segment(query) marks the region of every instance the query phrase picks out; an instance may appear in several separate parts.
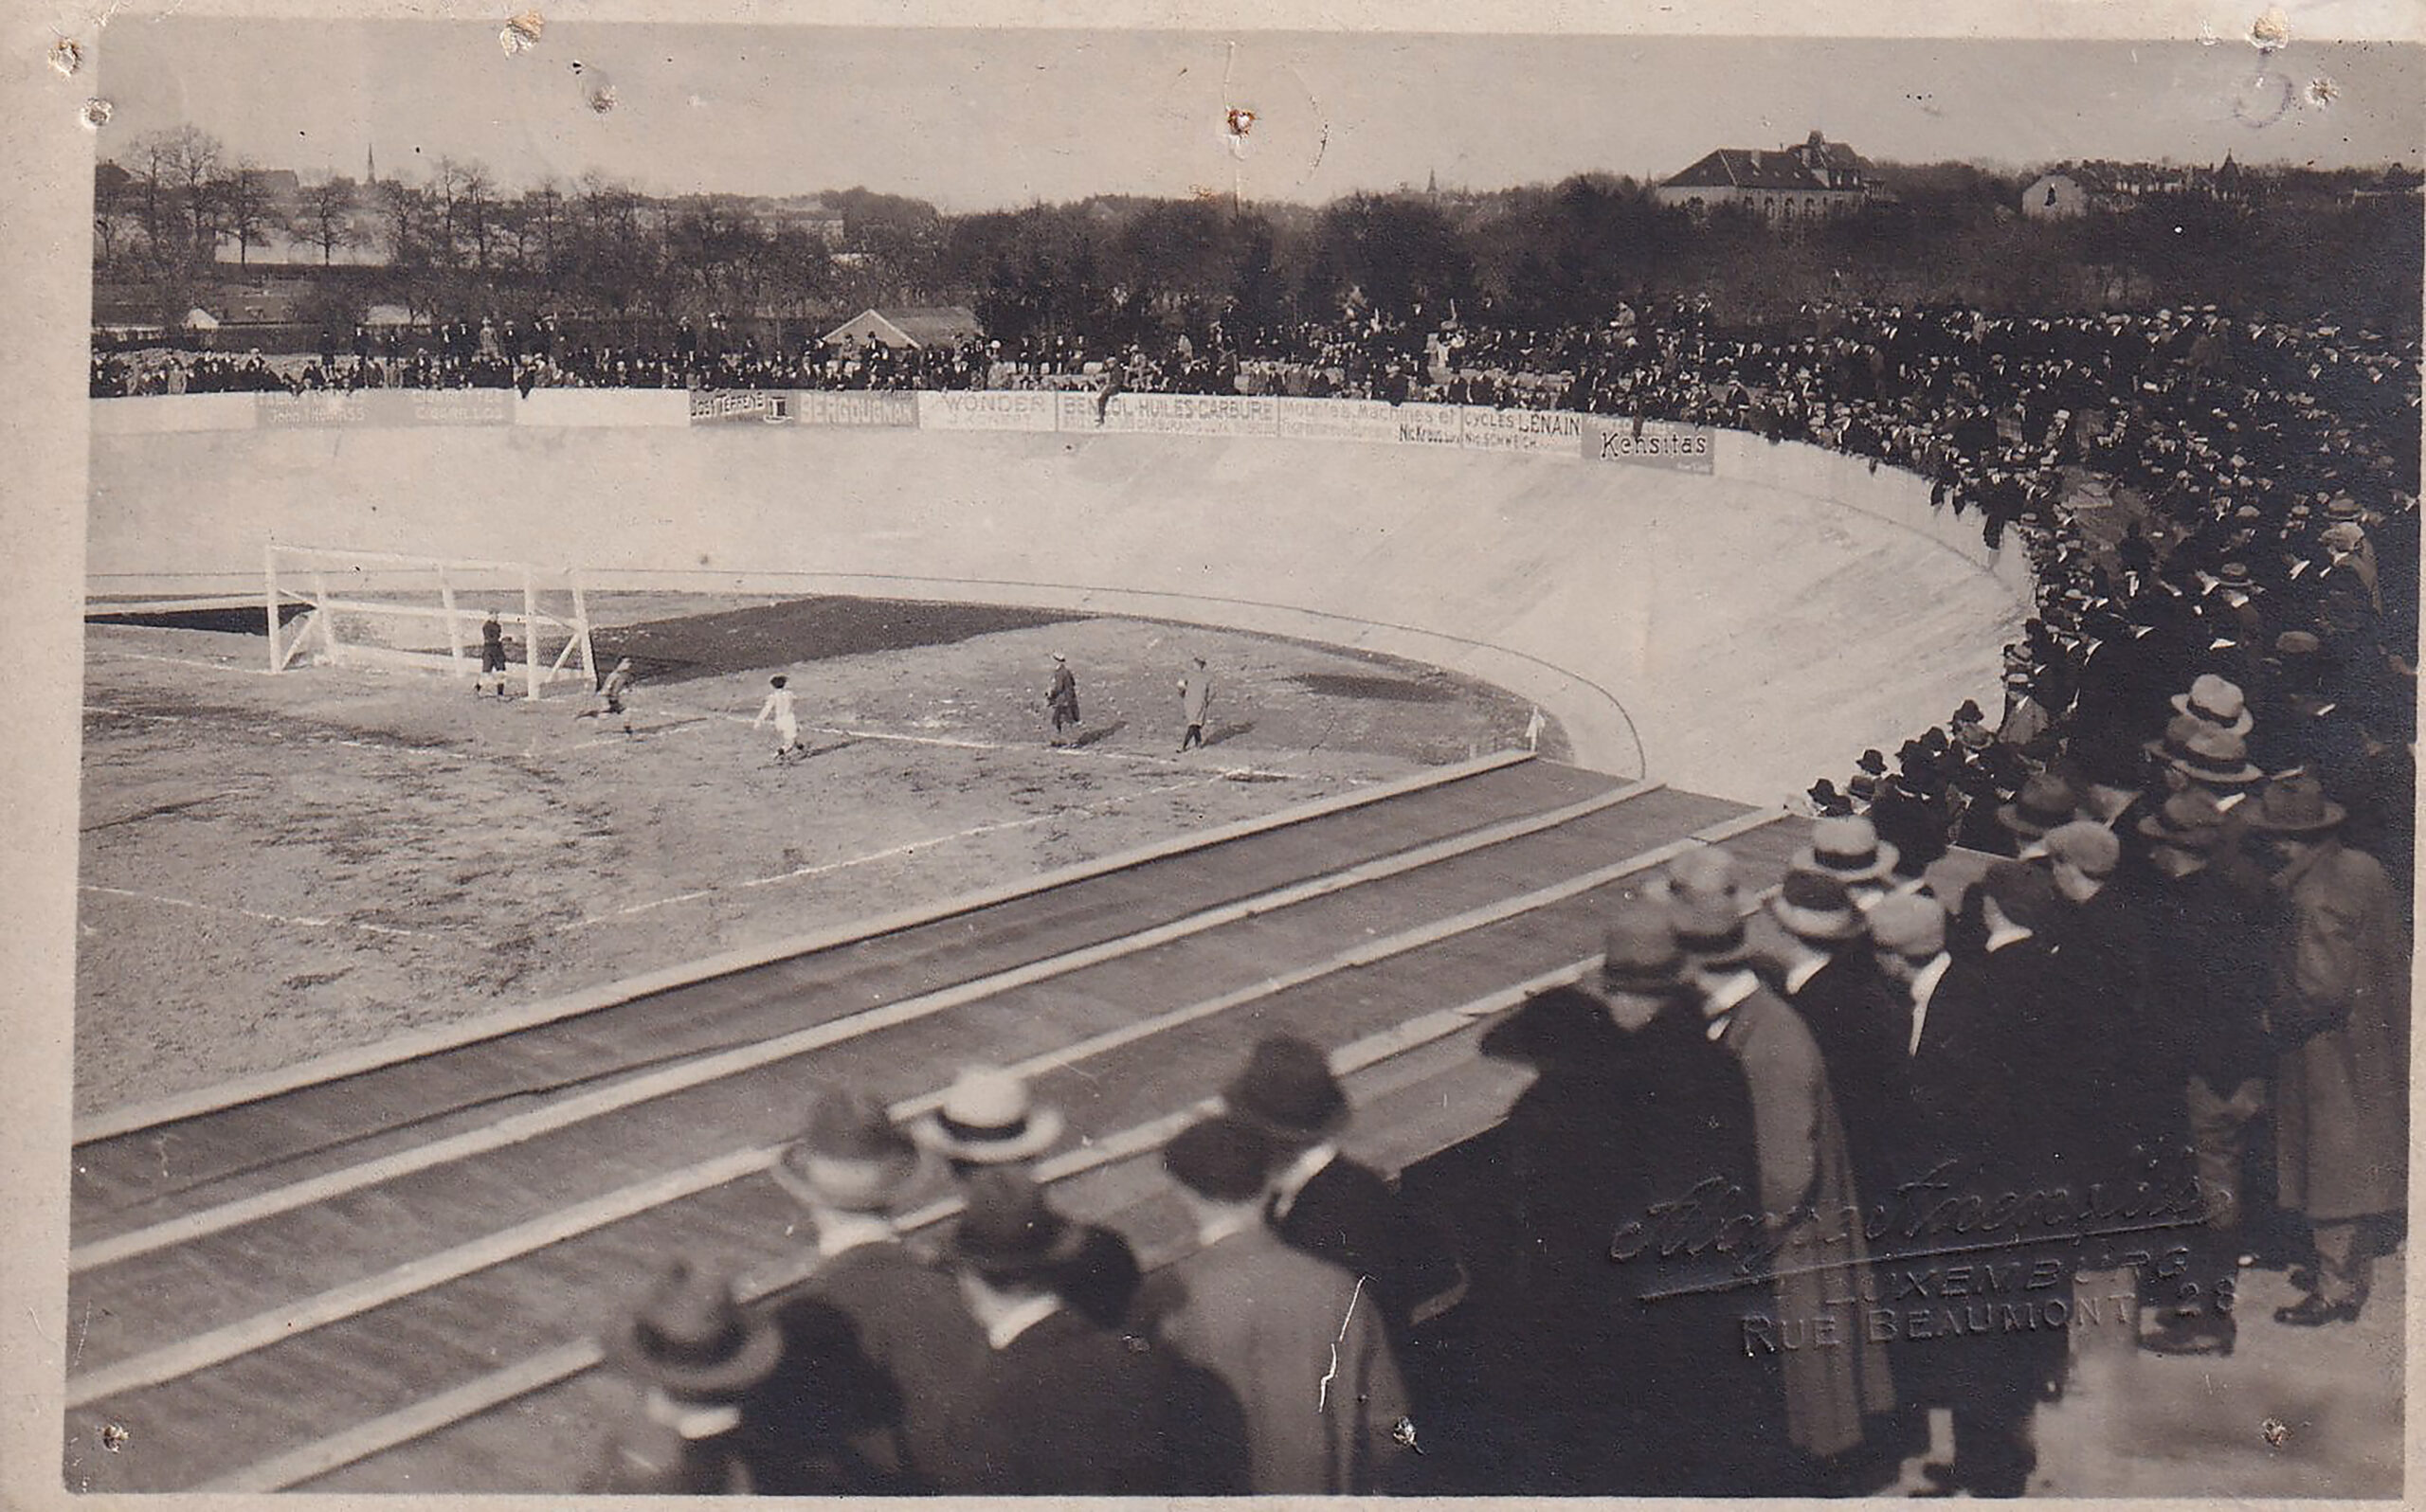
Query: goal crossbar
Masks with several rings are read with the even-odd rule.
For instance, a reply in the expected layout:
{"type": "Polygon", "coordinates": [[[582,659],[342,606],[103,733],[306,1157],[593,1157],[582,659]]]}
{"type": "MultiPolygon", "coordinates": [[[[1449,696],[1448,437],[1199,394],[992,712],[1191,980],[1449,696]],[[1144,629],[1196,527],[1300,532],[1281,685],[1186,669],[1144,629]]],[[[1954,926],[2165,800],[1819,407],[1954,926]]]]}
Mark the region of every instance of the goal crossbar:
{"type": "Polygon", "coordinates": [[[547,682],[576,675],[594,685],[596,675],[584,585],[576,568],[550,570],[528,564],[270,542],[264,550],[264,597],[271,672],[285,672],[308,650],[332,663],[395,666],[469,675],[480,670],[467,652],[474,639],[465,626],[492,617],[520,633],[525,696],[537,699],[547,682]],[[444,627],[445,650],[399,647],[343,634],[339,617],[376,622],[425,623],[434,621],[444,627]],[[498,595],[519,589],[521,607],[471,608],[458,602],[459,588],[498,595]],[[286,608],[299,604],[307,610],[291,628],[282,623],[286,608]],[[548,594],[569,603],[567,612],[556,612],[545,603],[548,594]],[[368,597],[382,587],[404,596],[398,600],[368,597]],[[561,641],[548,657],[544,642],[561,641]]]}

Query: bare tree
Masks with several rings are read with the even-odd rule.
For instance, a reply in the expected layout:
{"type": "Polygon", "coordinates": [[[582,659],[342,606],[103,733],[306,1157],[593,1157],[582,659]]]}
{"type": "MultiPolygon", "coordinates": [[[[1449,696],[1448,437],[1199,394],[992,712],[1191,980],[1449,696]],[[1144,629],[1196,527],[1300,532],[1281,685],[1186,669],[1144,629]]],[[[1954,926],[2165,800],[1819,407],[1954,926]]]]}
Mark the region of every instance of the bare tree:
{"type": "Polygon", "coordinates": [[[147,134],[136,140],[131,155],[141,206],[141,218],[155,259],[177,265],[210,263],[225,234],[220,189],[225,181],[224,150],[215,137],[189,125],[147,134]]]}
{"type": "Polygon", "coordinates": [[[264,243],[272,232],[284,225],[263,180],[260,170],[248,165],[215,179],[211,189],[216,198],[222,234],[233,237],[238,243],[241,266],[248,266],[249,246],[264,243]]]}
{"type": "Polygon", "coordinates": [[[289,223],[289,232],[299,241],[321,248],[324,265],[333,262],[335,250],[364,245],[368,237],[355,216],[361,200],[357,186],[350,179],[335,177],[305,189],[297,210],[289,223]]]}

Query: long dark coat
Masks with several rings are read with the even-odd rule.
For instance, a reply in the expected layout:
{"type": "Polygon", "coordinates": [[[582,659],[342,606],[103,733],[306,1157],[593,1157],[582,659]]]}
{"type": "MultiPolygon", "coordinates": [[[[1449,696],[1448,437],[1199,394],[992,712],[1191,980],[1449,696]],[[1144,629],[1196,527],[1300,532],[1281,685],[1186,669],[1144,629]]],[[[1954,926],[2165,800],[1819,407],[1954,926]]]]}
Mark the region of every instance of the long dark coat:
{"type": "Polygon", "coordinates": [[[2392,1211],[2406,1203],[2409,951],[2398,900],[2380,862],[2330,840],[2275,879],[2290,898],[2293,917],[2290,944],[2278,963],[2271,1020],[2278,1040],[2289,1045],[2280,1059],[2277,1109],[2279,1201],[2312,1219],[2342,1219],[2392,1211]]]}
{"type": "Polygon", "coordinates": [[[1841,1300],[1865,1296],[1870,1288],[1867,1251],[1846,1140],[1820,1053],[1798,1016],[1765,988],[1757,988],[1729,1014],[1720,1042],[1743,1067],[1753,1117],[1763,1210],[1788,1216],[1777,1238],[1776,1305],[1782,1330],[1833,1318],[1836,1345],[1792,1349],[1783,1355],[1788,1438],[1796,1449],[1818,1459],[1841,1454],[1859,1445],[1866,1416],[1892,1411],[1895,1404],[1884,1345],[1862,1327],[1858,1305],[1841,1300]]]}

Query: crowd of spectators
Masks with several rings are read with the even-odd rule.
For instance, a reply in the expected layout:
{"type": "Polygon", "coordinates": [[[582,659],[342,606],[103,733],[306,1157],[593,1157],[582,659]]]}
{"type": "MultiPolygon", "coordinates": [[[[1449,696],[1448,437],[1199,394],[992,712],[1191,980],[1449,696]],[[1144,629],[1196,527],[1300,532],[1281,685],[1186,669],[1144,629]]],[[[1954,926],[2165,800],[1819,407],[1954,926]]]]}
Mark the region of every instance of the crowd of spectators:
{"type": "Polygon", "coordinates": [[[1597,977],[1518,1007],[1482,1046],[1538,1073],[1498,1128],[1493,1215],[1424,1214],[1339,1151],[1348,1102],[1315,1046],[1272,1040],[1161,1161],[1197,1229],[1189,1258],[1146,1280],[1124,1235],[1057,1213],[1033,1178],[1059,1121],[1007,1076],[974,1074],[910,1131],[847,1090],[829,1090],[770,1174],[802,1204],[820,1269],[769,1311],[740,1308],[709,1263],[678,1265],[607,1342],[645,1404],[603,1448],[597,1488],[829,1493],[1353,1493],[1441,1487],[1433,1443],[1491,1468],[1481,1490],[1660,1494],[1861,1492],[1927,1446],[1918,1413],[1951,1409],[1953,1457],[1932,1470],[1942,1490],[2016,1496],[2032,1485],[2036,1408],[2062,1390],[2071,1332],[2102,1322],[2087,1270],[2127,1275],[2135,1346],[2170,1354],[2227,1354],[2250,1319],[2232,1305],[2256,1265],[2291,1271],[2275,1327],[2324,1329],[2357,1320],[2403,1202],[2416,724],[2418,352],[2381,334],[2187,311],[2044,318],[1868,305],[1812,310],[1789,328],[1745,333],[1683,305],[1557,333],[1376,318],[1194,337],[1151,353],[1061,340],[774,351],[714,320],[652,351],[569,341],[550,322],[454,324],[425,340],[368,333],[305,359],[96,359],[96,394],[431,385],[1081,388],[1283,393],[1560,407],[1725,426],[1840,450],[1929,478],[1933,507],[1978,517],[1985,546],[2029,553],[2037,609],[2004,657],[2004,693],[1811,787],[1814,836],[1774,894],[1751,895],[1717,850],[1692,852],[1614,911],[1597,977]],[[1876,1306],[1881,1273],[1945,1275],[1938,1214],[1990,1214],[2012,1192],[2044,1196],[1962,1237],[1982,1271],[2061,1277],[1990,1305],[1876,1306]],[[939,1161],[967,1206],[940,1250],[915,1252],[893,1225],[939,1161]],[[1446,1296],[1468,1340],[1453,1404],[1422,1330],[1446,1296]],[[2143,1237],[2092,1255],[2080,1236],[2100,1228],[2143,1237]],[[1691,1234],[1675,1231],[1677,1197],[1704,1193],[1691,1234]]]}

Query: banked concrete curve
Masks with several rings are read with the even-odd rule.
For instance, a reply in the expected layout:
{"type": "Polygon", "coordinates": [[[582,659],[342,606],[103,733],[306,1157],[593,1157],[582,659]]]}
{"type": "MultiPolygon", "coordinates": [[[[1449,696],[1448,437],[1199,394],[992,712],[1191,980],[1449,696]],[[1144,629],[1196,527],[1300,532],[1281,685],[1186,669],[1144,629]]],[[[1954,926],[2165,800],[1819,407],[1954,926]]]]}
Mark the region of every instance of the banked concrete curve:
{"type": "Polygon", "coordinates": [[[547,391],[508,405],[512,423],[257,425],[254,395],[178,396],[95,403],[86,590],[96,598],[257,591],[266,540],[580,567],[593,585],[910,596],[1130,614],[1288,635],[1409,657],[1492,682],[1538,703],[1566,728],[1580,764],[1762,803],[1782,802],[1866,746],[1891,746],[1971,696],[1994,710],[1999,648],[2027,613],[2028,571],[2017,549],[1986,553],[1974,522],[1930,510],[1921,478],[1813,447],[1715,432],[1708,475],[1589,460],[1583,456],[1257,435],[1163,435],[1072,428],[1032,432],[756,424],[691,426],[681,393],[547,391]]]}

